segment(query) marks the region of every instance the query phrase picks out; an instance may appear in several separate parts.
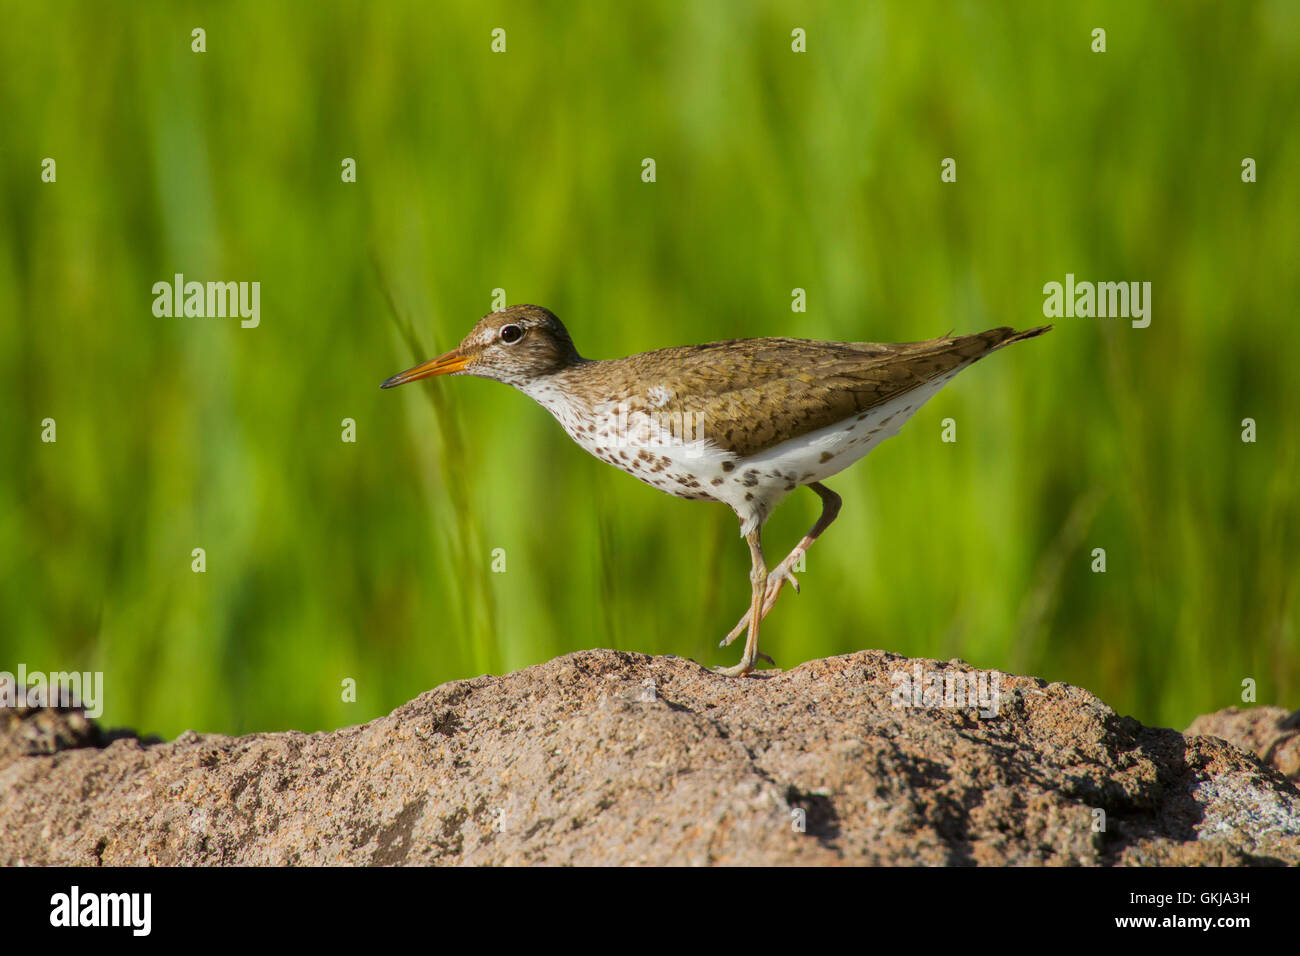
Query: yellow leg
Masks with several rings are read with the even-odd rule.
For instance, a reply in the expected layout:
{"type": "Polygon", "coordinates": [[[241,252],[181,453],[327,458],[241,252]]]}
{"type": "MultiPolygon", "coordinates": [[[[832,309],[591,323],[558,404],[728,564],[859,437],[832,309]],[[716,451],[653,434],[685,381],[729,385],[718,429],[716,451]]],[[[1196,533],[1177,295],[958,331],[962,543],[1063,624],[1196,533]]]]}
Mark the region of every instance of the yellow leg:
{"type": "Polygon", "coordinates": [[[750,573],[752,593],[751,606],[749,616],[749,630],[742,658],[738,664],[729,668],[718,668],[718,672],[726,676],[739,677],[745,676],[754,670],[757,659],[761,656],[770,662],[770,658],[760,654],[758,649],[760,626],[763,614],[762,610],[768,577],[761,545],[761,526],[746,536],[751,550],[752,568],[750,573]]]}
{"type": "MultiPolygon", "coordinates": [[[[774,606],[784,584],[788,581],[797,593],[800,587],[792,572],[799,559],[836,518],[841,507],[841,498],[834,492],[819,483],[814,482],[807,485],[821,497],[823,504],[822,512],[814,526],[801,540],[790,553],[767,577],[760,618],[765,618],[774,606]]],[[[753,613],[746,613],[732,630],[720,643],[721,648],[733,642],[750,622],[753,613]]]]}

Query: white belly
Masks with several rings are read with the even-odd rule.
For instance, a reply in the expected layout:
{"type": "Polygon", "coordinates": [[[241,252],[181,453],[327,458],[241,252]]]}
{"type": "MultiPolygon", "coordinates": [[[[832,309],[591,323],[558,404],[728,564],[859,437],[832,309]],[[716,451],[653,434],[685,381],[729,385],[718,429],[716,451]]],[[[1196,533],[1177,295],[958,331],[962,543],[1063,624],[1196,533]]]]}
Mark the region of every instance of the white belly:
{"type": "Polygon", "coordinates": [[[965,366],[961,366],[926,384],[851,418],[785,442],[736,462],[735,469],[722,485],[713,488],[714,496],[732,506],[742,520],[741,535],[746,534],[764,521],[780,501],[796,487],[823,480],[847,468],[863,457],[881,442],[897,434],[902,425],[965,366]]]}
{"type": "MultiPolygon", "coordinates": [[[[603,405],[579,417],[560,395],[540,388],[523,389],[554,415],[569,435],[588,452],[665,492],[693,500],[716,500],[730,505],[741,519],[743,536],[764,522],[781,500],[798,486],[820,481],[849,467],[882,441],[893,436],[910,417],[962,369],[963,365],[878,407],[742,459],[722,449],[708,439],[706,426],[700,439],[673,442],[649,427],[647,416],[621,414],[617,404],[603,405]]],[[[684,437],[693,438],[689,423],[684,437]]]]}

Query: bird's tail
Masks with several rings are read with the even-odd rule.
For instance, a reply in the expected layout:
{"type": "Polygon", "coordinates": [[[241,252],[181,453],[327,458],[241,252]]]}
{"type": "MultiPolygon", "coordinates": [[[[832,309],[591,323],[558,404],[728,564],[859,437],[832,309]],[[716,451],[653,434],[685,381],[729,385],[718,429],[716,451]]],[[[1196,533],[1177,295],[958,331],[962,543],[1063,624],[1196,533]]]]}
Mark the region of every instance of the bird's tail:
{"type": "Polygon", "coordinates": [[[986,332],[983,336],[996,337],[990,349],[992,351],[1010,344],[1028,339],[1033,338],[1052,330],[1053,325],[1047,325],[1020,331],[1016,331],[1008,327],[1003,327],[986,332]]]}
{"type": "Polygon", "coordinates": [[[949,339],[950,348],[968,362],[972,362],[1011,344],[1036,337],[1052,329],[1051,325],[1029,328],[1023,331],[1017,331],[1009,327],[1000,327],[983,332],[949,339]]]}

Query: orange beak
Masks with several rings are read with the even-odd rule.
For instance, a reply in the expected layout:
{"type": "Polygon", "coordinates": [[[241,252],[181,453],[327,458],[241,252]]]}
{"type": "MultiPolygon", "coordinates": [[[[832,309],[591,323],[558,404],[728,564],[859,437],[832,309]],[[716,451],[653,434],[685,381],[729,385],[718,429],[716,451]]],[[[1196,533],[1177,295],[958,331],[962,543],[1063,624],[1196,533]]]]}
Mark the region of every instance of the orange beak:
{"type": "Polygon", "coordinates": [[[382,383],[380,388],[390,388],[424,378],[450,374],[461,371],[469,364],[470,359],[458,350],[454,349],[436,358],[397,374],[382,383]]]}

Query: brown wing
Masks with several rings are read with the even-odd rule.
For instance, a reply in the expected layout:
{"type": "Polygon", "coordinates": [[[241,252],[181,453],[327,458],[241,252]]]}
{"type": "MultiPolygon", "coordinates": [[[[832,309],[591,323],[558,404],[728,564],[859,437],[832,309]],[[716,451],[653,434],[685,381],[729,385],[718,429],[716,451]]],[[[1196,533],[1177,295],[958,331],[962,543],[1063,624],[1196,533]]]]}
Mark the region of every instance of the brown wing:
{"type": "Polygon", "coordinates": [[[648,382],[662,384],[672,392],[670,399],[655,409],[671,423],[675,420],[700,422],[707,437],[741,458],[866,411],[1003,346],[1047,331],[1050,326],[1019,332],[1004,327],[977,334],[901,344],[843,343],[777,338],[738,340],[649,352],[603,364],[607,383],[619,382],[613,391],[631,403],[643,399],[648,382]]]}

